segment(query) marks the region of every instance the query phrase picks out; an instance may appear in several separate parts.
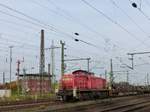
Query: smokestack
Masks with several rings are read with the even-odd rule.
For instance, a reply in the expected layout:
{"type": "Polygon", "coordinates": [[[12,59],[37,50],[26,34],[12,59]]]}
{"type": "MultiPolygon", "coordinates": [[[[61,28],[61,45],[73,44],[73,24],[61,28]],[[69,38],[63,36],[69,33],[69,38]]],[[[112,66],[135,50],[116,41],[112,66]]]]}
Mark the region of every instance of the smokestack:
{"type": "Polygon", "coordinates": [[[45,59],[44,46],[44,30],[42,28],[41,33],[41,37],[40,50],[40,74],[43,74],[45,71],[45,59]]]}
{"type": "Polygon", "coordinates": [[[45,49],[44,44],[44,31],[42,28],[41,33],[41,37],[40,50],[40,66],[39,70],[40,80],[40,96],[44,95],[43,94],[43,77],[45,70],[45,58],[44,47],[45,49]]]}

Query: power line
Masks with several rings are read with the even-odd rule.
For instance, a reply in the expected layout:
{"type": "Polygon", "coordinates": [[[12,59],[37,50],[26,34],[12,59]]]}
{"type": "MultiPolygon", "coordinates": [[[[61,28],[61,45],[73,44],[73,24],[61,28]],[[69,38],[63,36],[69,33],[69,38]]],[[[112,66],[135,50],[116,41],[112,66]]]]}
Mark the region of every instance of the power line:
{"type": "Polygon", "coordinates": [[[53,27],[46,24],[37,19],[26,14],[22,12],[12,8],[6,5],[0,3],[0,6],[10,10],[23,16],[33,21],[37,21],[36,22],[41,24],[45,26],[51,27],[53,30],[53,27]]]}
{"type": "MultiPolygon", "coordinates": [[[[34,56],[33,52],[31,55],[31,53],[29,54],[22,54],[25,56],[34,56]]],[[[9,53],[9,51],[8,50],[0,49],[0,51],[1,51],[9,53]]],[[[17,51],[18,52],[14,51],[15,54],[18,54],[15,56],[19,56],[17,55],[21,53],[17,51]]],[[[13,47],[17,47],[19,46],[15,46],[13,47]]],[[[25,53],[25,52],[24,51],[24,53],[25,53]]]]}
{"type": "Polygon", "coordinates": [[[53,10],[46,6],[41,4],[38,2],[34,0],[30,0],[31,2],[47,10],[48,10],[48,14],[49,12],[50,11],[55,14],[63,17],[68,20],[70,19],[66,18],[66,16],[62,15],[63,14],[56,12],[58,11],[53,10]]]}
{"type": "MultiPolygon", "coordinates": [[[[23,16],[24,16],[29,19],[38,23],[39,23],[41,24],[37,24],[23,18],[18,17],[10,14],[3,11],[0,11],[2,13],[16,18],[20,20],[22,20],[26,22],[31,23],[35,25],[45,26],[45,28],[50,27],[50,30],[53,31],[58,32],[65,35],[66,36],[73,39],[77,39],[76,38],[75,38],[71,35],[67,33],[61,31],[57,29],[52,26],[46,24],[37,19],[30,16],[24,13],[10,7],[6,5],[0,3],[0,6],[8,9],[23,16]]],[[[93,44],[89,42],[83,41],[85,40],[78,39],[80,41],[84,43],[94,47],[97,48],[98,46],[93,44]]]]}
{"type": "Polygon", "coordinates": [[[129,31],[116,21],[111,18],[108,16],[103,12],[96,8],[88,2],[85,0],[81,0],[81,1],[94,10],[100,14],[108,20],[119,27],[124,31],[130,35],[132,37],[140,42],[144,45],[149,48],[150,47],[146,46],[145,42],[140,40],[140,39],[137,38],[134,34],[129,31]]]}
{"type": "MultiPolygon", "coordinates": [[[[99,35],[103,38],[106,43],[107,37],[94,30],[90,27],[85,24],[78,19],[73,17],[73,16],[68,13],[67,14],[63,11],[65,14],[66,15],[68,15],[66,16],[72,18],[76,20],[75,22],[85,28],[94,33],[98,35],[99,38],[99,35]]],[[[58,10],[58,6],[57,6],[51,1],[57,8],[58,10]]],[[[89,44],[91,43],[89,43],[84,41],[84,43],[89,44]]],[[[51,2],[49,0],[47,1],[51,2]]],[[[81,41],[83,41],[82,39],[81,41]]],[[[63,15],[63,17],[64,17],[64,16],[63,15]]],[[[67,20],[68,20],[68,19],[67,18],[67,20]]],[[[87,37],[87,36],[86,35],[86,37],[87,37]]],[[[117,45],[116,44],[116,46],[117,46],[117,45]]]]}
{"type": "MultiPolygon", "coordinates": [[[[49,8],[33,0],[30,2],[32,2],[43,8],[52,12],[55,14],[60,14],[58,15],[66,19],[67,20],[72,21],[70,19],[66,18],[66,17],[70,16],[68,17],[73,17],[71,15],[65,16],[60,13],[55,12],[57,11],[52,10],[49,8]]],[[[83,26],[88,29],[89,29],[89,27],[82,25],[84,24],[78,23],[79,24],[82,26],[83,26]]]]}
{"type": "Polygon", "coordinates": [[[137,8],[140,13],[149,21],[150,21],[150,17],[143,11],[142,11],[140,7],[138,7],[136,3],[130,0],[129,1],[132,5],[132,7],[137,8]]]}
{"type": "MultiPolygon", "coordinates": [[[[8,42],[13,42],[19,44],[23,43],[22,44],[22,45],[33,46],[31,47],[38,48],[38,46],[31,44],[22,42],[22,41],[11,40],[7,38],[6,37],[6,36],[5,37],[5,39],[2,35],[5,35],[7,34],[0,33],[1,35],[0,35],[0,39],[4,40],[8,42]]],[[[9,35],[8,34],[8,36],[9,36],[9,35]]],[[[12,37],[12,36],[11,35],[11,37],[12,37]]]]}
{"type": "MultiPolygon", "coordinates": [[[[69,17],[74,20],[75,20],[75,24],[76,23],[87,29],[92,32],[99,36],[99,34],[101,38],[102,37],[106,43],[107,41],[107,40],[110,38],[96,31],[87,25],[82,22],[81,23],[81,19],[80,21],[79,19],[74,17],[71,15],[69,15],[71,14],[65,11],[67,10],[64,10],[57,5],[53,2],[50,0],[46,0],[49,2],[51,3],[49,4],[53,4],[56,8],[56,9],[62,11],[60,12],[64,12],[62,13],[66,15],[65,16],[69,17]]],[[[137,23],[136,27],[137,25],[141,31],[142,30],[143,33],[147,34],[137,23]]],[[[111,43],[109,44],[113,44],[111,45],[116,46],[118,49],[119,46],[115,44],[111,43]]],[[[133,18],[132,20],[134,21],[133,18]]],[[[134,23],[136,23],[135,21],[134,23]]],[[[131,18],[131,17],[130,16],[130,18],[131,18]]],[[[86,35],[86,37],[87,37],[87,36],[86,35]]],[[[111,41],[110,40],[110,42],[111,42],[111,41]]],[[[107,43],[107,44],[108,44],[109,43],[107,43]]],[[[143,44],[143,43],[142,42],[142,44],[143,44]]],[[[105,51],[105,48],[104,49],[105,51]]],[[[121,47],[121,49],[122,49],[122,48],[121,47]]],[[[106,52],[107,52],[107,51],[106,50],[106,52]]]]}
{"type": "Polygon", "coordinates": [[[148,39],[149,38],[149,34],[148,33],[143,30],[145,29],[141,29],[143,28],[135,22],[122,8],[117,5],[117,4],[114,0],[110,0],[111,3],[121,11],[125,14],[123,15],[126,15],[130,20],[130,21],[136,25],[138,29],[146,35],[147,35],[148,39]]]}
{"type": "MultiPolygon", "coordinates": [[[[39,27],[42,27],[47,29],[48,28],[44,26],[33,22],[23,18],[16,16],[13,15],[6,12],[0,10],[0,13],[10,16],[22,21],[29,23],[33,25],[35,25],[39,27]]],[[[49,29],[50,30],[52,31],[53,30],[49,29]]]]}
{"type": "MultiPolygon", "coordinates": [[[[39,38],[37,38],[39,35],[35,33],[36,34],[28,35],[21,35],[23,34],[19,35],[15,33],[16,34],[2,32],[1,34],[0,32],[0,35],[4,35],[10,37],[19,37],[19,39],[22,38],[26,40],[27,40],[27,37],[30,37],[33,36],[31,37],[35,36],[34,37],[36,36],[35,40],[36,39],[37,40],[39,38]]],[[[30,32],[21,32],[22,33],[26,34],[30,32]]],[[[32,41],[32,43],[30,43],[32,46],[33,42],[33,41],[34,40],[30,40],[28,41],[32,41]]],[[[19,33],[20,33],[20,32],[16,32],[19,33]]],[[[30,38],[30,39],[31,39],[32,38],[30,38]]]]}
{"type": "MultiPolygon", "coordinates": [[[[92,32],[98,34],[98,36],[101,35],[101,37],[104,39],[105,43],[107,39],[108,38],[104,37],[104,35],[100,34],[100,33],[95,31],[88,26],[80,22],[76,22],[87,29],[92,32]]],[[[53,12],[53,13],[58,14],[60,13],[55,12],[57,11],[52,10],[45,6],[33,0],[32,1],[32,2],[40,6],[40,7],[44,7],[43,8],[53,12]]],[[[79,41],[83,41],[81,42],[91,45],[95,47],[98,47],[96,46],[95,45],[85,41],[81,40],[79,41]]],[[[67,14],[67,17],[69,16],[70,17],[74,19],[74,18],[74,17],[69,14],[67,14]]],[[[66,17],[66,16],[62,15],[61,13],[60,16],[63,16],[65,19],[70,20],[67,18],[66,17]]],[[[53,5],[55,5],[57,8],[58,10],[58,8],[52,1],[53,5]]],[[[75,19],[75,20],[79,20],[77,19],[75,19]]],[[[68,33],[67,36],[69,36],[68,33]]],[[[72,37],[71,34],[70,37],[72,37]]],[[[63,33],[62,31],[61,33],[63,33]]],[[[75,39],[74,37],[73,39],[75,39]]],[[[117,46],[116,44],[115,46],[117,46]]],[[[49,0],[49,2],[50,2],[50,1],[49,0]]],[[[66,14],[66,13],[65,12],[65,14],[66,14]]],[[[65,35],[66,35],[66,34],[65,33],[65,35]]]]}
{"type": "Polygon", "coordinates": [[[6,5],[0,3],[0,7],[1,6],[10,10],[23,16],[37,23],[34,23],[30,21],[23,18],[18,17],[10,14],[3,11],[0,11],[1,13],[6,14],[10,16],[14,17],[20,20],[22,20],[26,22],[30,23],[34,25],[39,25],[37,26],[43,27],[52,31],[61,33],[67,36],[71,38],[74,38],[72,36],[70,37],[70,35],[55,28],[54,27],[42,22],[42,21],[39,20],[24,13],[10,7],[6,5]]]}
{"type": "MultiPolygon", "coordinates": [[[[0,19],[0,21],[7,23],[13,24],[19,26],[23,27],[22,26],[25,28],[34,30],[38,31],[36,30],[39,30],[31,26],[20,24],[19,24],[16,22],[6,20],[2,19],[0,19]]],[[[20,29],[18,29],[22,32],[20,33],[24,33],[25,35],[29,34],[33,36],[38,36],[36,32],[36,34],[34,33],[23,31],[20,29]]],[[[4,33],[7,35],[9,34],[4,33]]],[[[22,37],[21,35],[20,37],[22,37]]],[[[26,36],[25,38],[27,38],[26,36]]],[[[11,27],[11,29],[12,29],[12,28],[11,27]]],[[[14,28],[13,29],[14,31],[14,28]]],[[[17,31],[18,31],[19,30],[17,30],[17,31]]],[[[11,36],[12,36],[12,35],[11,34],[11,36]]],[[[14,35],[13,36],[14,38],[14,35]]],[[[15,34],[15,36],[16,36],[16,35],[15,34]]],[[[30,39],[31,39],[31,38],[30,37],[30,39]]],[[[47,38],[47,40],[48,40],[48,39],[47,38]]]]}
{"type": "MultiPolygon", "coordinates": [[[[66,44],[68,50],[70,47],[70,50],[74,52],[74,51],[80,53],[78,55],[83,53],[83,51],[85,55],[86,53],[86,56],[90,54],[93,54],[94,56],[98,56],[102,55],[95,52],[91,52],[88,50],[82,50],[79,48],[78,50],[77,47],[73,47],[70,45],[66,44]]],[[[76,52],[74,57],[78,57],[76,55],[76,52]]],[[[69,54],[66,55],[67,57],[68,55],[69,54]]],[[[99,50],[99,49],[98,48],[98,50],[99,50]]],[[[69,56],[70,56],[71,55],[69,55],[69,56]]]]}
{"type": "Polygon", "coordinates": [[[1,10],[0,9],[0,13],[10,16],[22,21],[35,25],[39,27],[44,27],[42,25],[38,24],[23,18],[16,16],[13,15],[9,13],[5,12],[1,10]]]}
{"type": "MultiPolygon", "coordinates": [[[[140,25],[135,22],[133,18],[128,15],[122,8],[118,6],[116,2],[114,0],[110,0],[111,3],[121,11],[125,14],[123,15],[125,15],[129,18],[131,22],[135,24],[140,31],[144,33],[147,37],[149,40],[149,34],[145,31],[144,30],[140,25]]],[[[134,48],[132,49],[134,49],[138,48],[136,47],[134,48]]],[[[131,2],[132,4],[132,1],[131,2]]],[[[143,42],[144,42],[144,41],[143,40],[143,42]]],[[[143,43],[142,42],[142,44],[143,44],[143,43]]],[[[139,46],[139,45],[138,44],[138,46],[139,46]]]]}
{"type": "Polygon", "coordinates": [[[29,28],[33,30],[36,30],[37,32],[37,29],[31,26],[20,24],[16,22],[11,21],[4,19],[0,19],[1,22],[9,23],[15,25],[19,26],[23,26],[25,28],[29,29],[29,28]]]}
{"type": "MultiPolygon", "coordinates": [[[[101,37],[106,43],[108,39],[112,40],[110,38],[96,31],[87,25],[82,22],[81,23],[81,19],[80,21],[79,19],[74,17],[67,12],[63,10],[50,0],[46,0],[55,6],[56,8],[57,9],[58,9],[64,13],[66,17],[69,17],[73,19],[74,20],[76,21],[74,22],[80,25],[90,31],[96,34],[97,35],[99,36],[97,37],[101,37]]],[[[118,45],[111,43],[114,45],[118,47],[118,45]]],[[[117,42],[117,44],[118,44],[118,43],[117,42]]]]}
{"type": "Polygon", "coordinates": [[[69,36],[69,35],[68,34],[68,36],[69,36]]]}

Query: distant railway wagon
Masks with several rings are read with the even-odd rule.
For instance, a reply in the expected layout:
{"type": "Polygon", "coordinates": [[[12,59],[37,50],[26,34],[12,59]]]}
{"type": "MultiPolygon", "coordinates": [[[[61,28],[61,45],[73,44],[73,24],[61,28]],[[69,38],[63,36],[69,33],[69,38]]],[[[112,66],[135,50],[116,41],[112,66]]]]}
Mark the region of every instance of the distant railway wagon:
{"type": "Polygon", "coordinates": [[[61,79],[60,82],[60,88],[58,94],[64,100],[71,100],[76,99],[80,100],[91,99],[101,98],[108,97],[109,93],[108,89],[106,89],[106,80],[102,78],[94,76],[94,74],[83,70],[78,70],[76,71],[75,71],[70,74],[64,74],[61,79]]]}

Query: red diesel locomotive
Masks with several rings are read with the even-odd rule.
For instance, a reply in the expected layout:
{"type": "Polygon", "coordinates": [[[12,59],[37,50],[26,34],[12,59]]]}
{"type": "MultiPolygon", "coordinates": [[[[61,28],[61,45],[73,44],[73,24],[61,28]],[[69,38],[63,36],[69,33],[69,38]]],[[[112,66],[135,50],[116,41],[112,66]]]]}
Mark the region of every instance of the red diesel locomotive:
{"type": "Polygon", "coordinates": [[[106,80],[102,78],[94,76],[94,74],[83,70],[79,70],[75,71],[70,74],[64,74],[61,79],[60,82],[60,88],[58,94],[60,97],[61,95],[62,100],[66,101],[69,100],[75,100],[73,99],[79,100],[94,99],[101,98],[105,98],[109,96],[109,92],[107,88],[106,87],[106,80]]]}

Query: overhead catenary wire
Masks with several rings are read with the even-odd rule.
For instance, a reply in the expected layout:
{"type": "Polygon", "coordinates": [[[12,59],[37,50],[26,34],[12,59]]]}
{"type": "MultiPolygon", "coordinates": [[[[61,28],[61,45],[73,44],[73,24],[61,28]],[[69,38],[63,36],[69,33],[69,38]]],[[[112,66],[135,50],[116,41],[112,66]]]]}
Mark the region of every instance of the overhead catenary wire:
{"type": "MultiPolygon", "coordinates": [[[[37,28],[36,26],[36,28],[30,25],[26,25],[20,24],[16,22],[2,19],[0,19],[0,22],[3,22],[7,24],[7,23],[12,24],[16,26],[23,27],[27,29],[31,29],[35,31],[34,32],[36,31],[36,33],[34,33],[27,31],[23,31],[22,28],[18,29],[17,28],[16,31],[21,31],[18,33],[24,33],[25,35],[26,36],[22,35],[17,35],[15,34],[16,37],[25,37],[26,40],[28,35],[29,38],[29,36],[32,37],[30,36],[34,37],[32,36],[36,37],[34,36],[39,37],[39,33],[38,35],[37,30],[41,30],[41,28],[37,28]]],[[[11,29],[11,30],[15,30],[15,29],[16,28],[7,27],[11,29]]],[[[9,35],[14,37],[14,33],[13,36],[11,33],[11,35],[7,33],[4,34],[9,35]]],[[[46,38],[46,40],[50,40],[48,39],[46,38]]],[[[0,32],[0,34],[1,34],[1,33],[0,32]]],[[[30,37],[30,39],[31,39],[31,38],[30,37]]]]}
{"type": "Polygon", "coordinates": [[[66,12],[66,10],[64,10],[58,6],[52,1],[50,0],[46,0],[49,2],[51,3],[49,4],[53,4],[56,8],[56,9],[62,11],[60,12],[64,12],[62,13],[67,17],[72,18],[70,19],[74,20],[75,23],[80,25],[91,32],[97,35],[98,37],[99,39],[99,37],[103,39],[106,44],[108,39],[109,40],[111,40],[108,42],[112,42],[109,44],[112,44],[114,46],[120,47],[118,42],[117,41],[113,41],[109,38],[111,37],[105,36],[106,35],[99,33],[101,32],[98,32],[91,27],[90,27],[87,25],[82,21],[75,17],[70,14],[71,13],[66,12]]]}
{"type": "MultiPolygon", "coordinates": [[[[94,47],[98,49],[98,46],[93,44],[80,39],[77,39],[84,43],[94,47]]],[[[59,31],[59,32],[64,34],[68,36],[67,37],[71,38],[70,37],[73,39],[76,39],[74,37],[70,35],[59,31]]],[[[9,7],[4,5],[4,7],[9,9],[18,13],[18,11],[14,9],[12,10],[13,9],[9,7]]],[[[21,13],[23,12],[20,13],[20,10],[19,13],[20,14],[23,15],[22,14],[24,15],[23,16],[27,17],[30,17],[28,16],[29,15],[25,16],[27,14],[21,13]]],[[[34,20],[36,20],[31,18],[33,17],[28,18],[34,20]]],[[[2,6],[3,6],[3,5],[2,4],[2,6]]]]}
{"type": "MultiPolygon", "coordinates": [[[[79,24],[90,31],[98,35],[100,35],[100,38],[101,36],[104,40],[104,41],[108,39],[110,38],[106,36],[101,34],[100,33],[95,31],[90,27],[89,27],[85,24],[84,24],[82,20],[82,22],[77,18],[76,18],[69,13],[65,11],[67,10],[64,10],[56,4],[52,1],[54,0],[47,0],[49,3],[56,7],[56,8],[59,12],[63,12],[61,13],[68,17],[70,17],[73,21],[74,19],[76,23],[79,24]]],[[[148,38],[149,36],[149,34],[145,31],[144,30],[141,26],[137,24],[124,10],[123,12],[128,16],[129,16],[129,18],[133,23],[134,21],[134,24],[138,27],[140,31],[144,33],[148,38]]],[[[115,45],[118,49],[119,46],[115,44],[112,43],[114,47],[115,45]]],[[[143,46],[143,43],[139,44],[141,45],[142,44],[143,46]]],[[[134,47],[135,50],[137,47],[134,47]]],[[[107,50],[106,52],[108,52],[107,50]]],[[[124,48],[123,49],[124,51],[124,48]]]]}
{"type": "MultiPolygon", "coordinates": [[[[79,40],[87,44],[92,45],[92,44],[89,43],[81,40],[79,40]]],[[[12,8],[9,8],[9,7],[5,6],[7,8],[11,10],[12,10],[12,8]]],[[[16,12],[16,10],[13,9],[13,11],[15,11],[16,12]]],[[[24,13],[21,13],[22,14],[25,15],[24,13]]],[[[94,45],[94,47],[98,47],[94,45]]],[[[26,16],[26,17],[29,17],[29,16],[26,16]]],[[[31,17],[30,18],[31,19],[31,17]]],[[[36,20],[34,19],[34,20],[36,20]]],[[[3,5],[4,6],[4,5],[3,5]]],[[[17,11],[18,12],[18,11],[17,11]]],[[[19,12],[20,13],[20,12],[19,12]]]]}
{"type": "Polygon", "coordinates": [[[81,52],[81,49],[77,49],[76,47],[72,47],[71,45],[66,44],[67,47],[71,49],[73,50],[71,51],[79,52],[77,53],[82,54],[83,51],[85,53],[83,54],[89,55],[90,54],[94,54],[95,56],[99,56],[100,54],[92,52],[87,50],[82,50],[81,52]]]}
{"type": "MultiPolygon", "coordinates": [[[[143,11],[141,7],[138,7],[138,6],[134,1],[130,0],[128,0],[132,6],[133,7],[137,9],[150,23],[150,17],[143,11]]],[[[144,2],[146,2],[145,0],[144,2]]],[[[137,48],[136,46],[135,48],[137,48]]],[[[148,4],[148,3],[147,2],[147,4],[148,4]]],[[[138,46],[139,46],[139,45],[138,44],[138,46]]]]}
{"type": "Polygon", "coordinates": [[[29,29],[29,28],[35,31],[37,31],[37,28],[27,25],[25,25],[12,21],[4,19],[2,19],[0,18],[1,23],[2,22],[9,23],[14,25],[21,26],[25,28],[29,29]]]}
{"type": "MultiPolygon", "coordinates": [[[[79,40],[89,45],[92,45],[91,43],[86,42],[82,40],[79,40]]],[[[18,18],[21,19],[22,19],[22,18],[18,18]]],[[[15,17],[14,15],[13,17],[15,17]]],[[[28,20],[27,22],[29,22],[28,20]]],[[[97,47],[96,45],[95,47],[97,47]]],[[[7,12],[7,14],[8,14],[8,13],[7,12]]],[[[12,16],[12,15],[11,14],[11,16],[12,16]]],[[[24,20],[25,19],[23,19],[23,20],[24,20]]],[[[13,42],[14,42],[14,41],[13,40],[13,42]]],[[[93,45],[93,46],[94,46],[95,45],[93,45]]]]}
{"type": "Polygon", "coordinates": [[[119,23],[118,22],[114,20],[103,12],[98,9],[91,4],[85,0],[81,0],[81,1],[94,10],[107,19],[107,20],[116,25],[128,34],[136,40],[143,44],[145,47],[149,48],[149,44],[148,46],[145,42],[146,41],[142,41],[134,35],[134,34],[129,31],[119,23]]]}
{"type": "MultiPolygon", "coordinates": [[[[135,20],[132,17],[128,15],[128,13],[127,14],[125,10],[123,10],[121,7],[119,7],[119,5],[117,5],[116,1],[113,0],[110,0],[111,3],[121,11],[122,11],[122,13],[124,13],[124,15],[126,15],[132,23],[134,23],[137,28],[142,32],[145,34],[146,37],[149,39],[150,35],[140,25],[135,22],[135,20]]],[[[137,49],[137,47],[141,45],[141,42],[140,45],[138,45],[132,49],[137,49]]],[[[131,2],[132,3],[132,2],[131,2]]],[[[147,40],[147,39],[146,39],[147,40]]],[[[142,44],[143,44],[143,43],[142,44]]]]}
{"type": "MultiPolygon", "coordinates": [[[[3,40],[4,40],[8,42],[13,42],[19,44],[30,46],[35,48],[39,48],[40,47],[29,43],[26,43],[21,41],[17,41],[12,39],[11,41],[9,37],[9,39],[5,37],[8,35],[1,33],[0,34],[0,39],[3,40]]],[[[10,37],[9,34],[8,36],[10,37]]],[[[12,36],[11,35],[11,37],[12,37],[12,36]]]]}
{"type": "MultiPolygon", "coordinates": [[[[59,30],[55,28],[54,27],[47,24],[37,19],[26,14],[22,12],[12,8],[6,5],[0,3],[0,7],[1,6],[10,10],[23,16],[33,21],[34,21],[34,22],[32,22],[26,19],[15,16],[3,11],[0,11],[1,13],[6,14],[10,16],[14,17],[20,20],[22,20],[26,22],[30,23],[37,26],[43,27],[52,31],[58,32],[70,37],[70,35],[59,30]],[[37,23],[33,23],[35,22],[36,22],[37,23]]],[[[72,35],[71,38],[73,38],[72,35]]]]}
{"type": "Polygon", "coordinates": [[[22,21],[29,23],[33,25],[37,25],[35,26],[46,28],[44,26],[33,22],[29,20],[25,19],[21,17],[16,16],[14,15],[1,10],[0,9],[0,13],[10,16],[22,21]]]}
{"type": "MultiPolygon", "coordinates": [[[[47,29],[51,30],[52,31],[58,32],[68,37],[69,38],[75,39],[77,38],[75,38],[71,35],[62,31],[57,29],[54,27],[44,23],[37,19],[26,14],[22,12],[12,8],[6,5],[0,3],[0,7],[1,6],[10,10],[23,16],[24,16],[29,19],[35,22],[36,22],[38,23],[34,23],[30,21],[23,18],[22,18],[15,16],[3,11],[0,11],[1,13],[6,14],[10,16],[12,16],[18,19],[23,20],[27,22],[29,22],[35,25],[38,25],[39,27],[39,25],[43,27],[43,26],[47,29]],[[36,24],[39,23],[41,24],[36,24]]],[[[85,40],[77,39],[79,40],[84,43],[94,47],[97,48],[98,46],[93,44],[89,42],[83,41],[85,40]]]]}
{"type": "MultiPolygon", "coordinates": [[[[39,26],[37,27],[48,28],[44,26],[37,23],[35,23],[29,20],[25,19],[21,17],[16,16],[14,15],[1,10],[0,9],[0,13],[13,17],[17,19],[31,24],[34,25],[39,26]]],[[[49,30],[50,30],[50,29],[49,28],[49,30]]]]}
{"type": "Polygon", "coordinates": [[[127,13],[118,5],[117,4],[114,0],[109,0],[111,3],[121,11],[123,11],[121,12],[125,14],[123,15],[126,15],[132,23],[134,23],[137,28],[142,32],[149,38],[149,34],[145,31],[144,30],[140,25],[136,23],[134,19],[127,14],[129,13],[127,13]]]}
{"type": "Polygon", "coordinates": [[[38,23],[42,25],[47,26],[52,28],[51,31],[53,28],[53,26],[48,25],[35,18],[28,15],[22,12],[8,6],[1,3],[0,2],[0,6],[10,10],[21,15],[25,17],[38,23]]]}
{"type": "MultiPolygon", "coordinates": [[[[21,12],[11,8],[5,5],[2,4],[0,5],[11,10],[20,14],[24,16],[37,22],[38,22],[40,21],[38,20],[33,18],[21,12]]],[[[85,42],[87,44],[91,45],[91,44],[84,41],[82,42],[85,42]]],[[[42,25],[43,23],[40,22],[42,25]]],[[[81,39],[81,41],[82,41],[82,40],[81,39]]]]}
{"type": "MultiPolygon", "coordinates": [[[[9,51],[8,48],[9,50],[8,46],[10,45],[14,45],[12,46],[16,49],[14,51],[13,49],[13,54],[15,54],[17,56],[23,56],[29,58],[30,58],[35,55],[38,55],[34,53],[38,51],[36,50],[39,48],[35,48],[32,46],[22,44],[16,45],[15,45],[11,43],[8,43],[11,41],[7,41],[2,43],[2,41],[0,41],[0,44],[4,46],[0,46],[1,50],[0,49],[1,53],[3,52],[7,52],[7,55],[9,55],[9,51]],[[23,54],[22,52],[23,50],[23,54]],[[32,55],[31,53],[32,51],[32,55]]],[[[19,43],[18,40],[17,42],[19,43]]]]}
{"type": "Polygon", "coordinates": [[[63,15],[64,14],[58,13],[57,11],[50,9],[50,8],[44,5],[40,4],[40,3],[34,0],[30,0],[30,2],[34,3],[35,4],[45,9],[48,10],[48,13],[52,12],[54,14],[61,16],[66,19],[69,20],[70,19],[63,15]],[[49,11],[50,11],[50,12],[49,11]]]}
{"type": "MultiPolygon", "coordinates": [[[[106,36],[98,32],[92,28],[85,24],[84,23],[84,22],[75,17],[70,14],[71,13],[66,12],[66,10],[64,10],[58,6],[54,3],[52,2],[54,1],[48,0],[47,1],[51,3],[49,4],[53,4],[56,8],[57,9],[61,11],[62,12],[64,12],[62,13],[66,15],[66,16],[71,18],[72,19],[78,24],[85,28],[94,33],[103,39],[104,39],[105,42],[108,42],[106,41],[110,39],[111,40],[108,36],[106,36]]],[[[113,45],[113,47],[116,46],[118,48],[119,47],[117,42],[117,44],[113,44],[112,41],[109,41],[112,43],[109,43],[113,45]]],[[[104,51],[107,52],[109,52],[105,49],[104,47],[104,51]]],[[[120,49],[122,49],[121,47],[120,49]]],[[[116,42],[115,41],[115,43],[116,43],[116,42]]],[[[107,44],[108,46],[108,43],[107,44]]],[[[109,48],[109,50],[110,50],[110,49],[109,48]]]]}
{"type": "MultiPolygon", "coordinates": [[[[34,0],[32,0],[30,1],[45,9],[48,11],[50,11],[54,13],[55,14],[60,14],[58,15],[64,18],[69,21],[72,21],[68,18],[65,17],[69,17],[73,18],[69,13],[68,16],[64,16],[63,14],[59,13],[56,11],[52,10],[49,8],[41,4],[34,0]]],[[[85,28],[89,29],[90,28],[82,24],[82,26],[86,27],[85,28]]],[[[81,23],[77,23],[80,24],[81,26],[81,23]]]]}
{"type": "MultiPolygon", "coordinates": [[[[6,48],[3,48],[3,50],[0,51],[4,52],[2,51],[10,53],[8,52],[10,51],[4,49],[7,49],[8,49],[9,44],[14,46],[15,48],[19,49],[23,50],[21,49],[26,49],[27,51],[31,51],[31,49],[33,53],[33,51],[37,51],[38,47],[36,47],[26,43],[22,43],[21,41],[17,41],[8,39],[6,37],[4,38],[5,37],[0,37],[1,39],[0,44],[4,46],[0,46],[0,48],[4,47],[6,48]],[[19,45],[15,45],[11,43],[16,43],[19,45]],[[4,42],[1,41],[4,40],[4,42]],[[6,41],[6,42],[5,43],[5,41],[6,41]]],[[[19,54],[18,53],[20,54],[20,52],[18,52],[18,51],[17,49],[17,53],[15,49],[15,54],[19,54]]],[[[29,52],[28,54],[25,52],[24,51],[25,55],[24,53],[25,57],[27,55],[28,56],[29,52]]],[[[32,56],[31,53],[29,56],[32,56]]]]}
{"type": "MultiPolygon", "coordinates": [[[[43,27],[43,26],[35,23],[26,19],[13,15],[6,12],[0,10],[0,13],[13,17],[19,20],[24,21],[33,25],[35,25],[39,27],[43,27]]],[[[12,21],[11,23],[13,23],[12,21]]],[[[26,34],[28,34],[27,32],[26,34]]],[[[9,22],[10,22],[10,21],[9,20],[9,22]]]]}
{"type": "MultiPolygon", "coordinates": [[[[32,2],[47,10],[53,12],[53,13],[58,14],[64,18],[70,21],[71,20],[67,18],[69,17],[75,19],[77,24],[78,24],[92,32],[96,34],[97,35],[99,36],[97,37],[102,37],[106,43],[107,40],[109,40],[107,36],[105,36],[102,34],[101,34],[98,32],[94,30],[88,26],[84,24],[84,23],[79,20],[75,18],[71,15],[68,13],[66,14],[65,12],[65,16],[60,13],[60,14],[53,10],[52,10],[44,5],[40,4],[40,3],[35,1],[35,0],[30,1],[32,2]]],[[[80,39],[80,41],[84,43],[94,47],[98,47],[98,46],[85,41],[80,39]]],[[[117,46],[118,48],[118,45],[114,44],[113,45],[113,46],[117,46]]],[[[51,2],[48,0],[48,2],[52,3],[50,2],[54,3],[51,1],[51,2]]],[[[58,10],[58,7],[54,4],[57,8],[58,10]]],[[[103,50],[105,51],[105,47],[103,50]]],[[[68,33],[67,36],[69,36],[68,33]]],[[[70,37],[72,37],[71,34],[70,37]]],[[[74,36],[73,39],[75,39],[74,36]]],[[[78,38],[77,40],[79,40],[78,38]]]]}
{"type": "Polygon", "coordinates": [[[133,5],[131,6],[137,9],[138,9],[139,12],[149,21],[150,21],[150,17],[139,7],[138,6],[136,3],[130,0],[128,1],[133,5]],[[134,7],[134,5],[135,5],[135,6],[134,7]]]}

